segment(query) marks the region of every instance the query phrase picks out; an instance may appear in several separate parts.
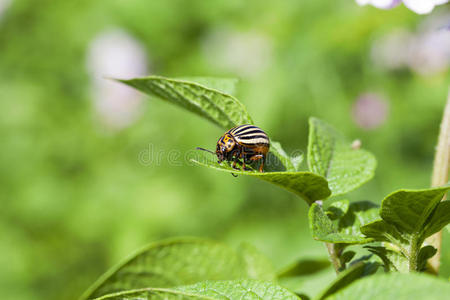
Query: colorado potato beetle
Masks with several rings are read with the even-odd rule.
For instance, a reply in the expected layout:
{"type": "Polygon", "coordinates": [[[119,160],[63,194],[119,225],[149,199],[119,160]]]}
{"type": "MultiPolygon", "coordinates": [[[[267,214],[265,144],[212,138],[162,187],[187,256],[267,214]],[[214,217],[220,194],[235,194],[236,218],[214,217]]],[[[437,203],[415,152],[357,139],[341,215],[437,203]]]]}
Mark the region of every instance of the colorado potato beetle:
{"type": "MultiPolygon", "coordinates": [[[[225,160],[228,161],[233,161],[233,168],[237,169],[236,166],[237,162],[242,163],[242,170],[245,170],[245,165],[255,161],[261,160],[261,163],[259,167],[259,172],[263,172],[263,169],[267,154],[269,150],[270,144],[269,138],[265,132],[256,126],[247,124],[234,127],[225,132],[218,140],[215,153],[218,159],[218,164],[225,160]]],[[[202,148],[198,148],[198,149],[213,152],[202,148]]]]}

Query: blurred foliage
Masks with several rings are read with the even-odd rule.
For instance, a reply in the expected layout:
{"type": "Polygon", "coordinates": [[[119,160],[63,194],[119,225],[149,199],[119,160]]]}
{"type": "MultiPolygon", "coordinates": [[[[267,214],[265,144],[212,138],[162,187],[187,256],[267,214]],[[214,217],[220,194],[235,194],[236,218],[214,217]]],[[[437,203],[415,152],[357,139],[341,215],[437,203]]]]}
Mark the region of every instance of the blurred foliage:
{"type": "MultiPolygon", "coordinates": [[[[128,254],[150,241],[173,236],[192,235],[218,239],[235,246],[246,240],[269,256],[279,269],[299,258],[326,256],[324,245],[313,240],[308,230],[306,205],[295,196],[269,184],[241,176],[236,178],[192,165],[182,156],[197,146],[212,148],[223,131],[171,105],[154,101],[145,102],[142,116],[131,126],[119,131],[109,129],[100,122],[93,110],[91,84],[86,65],[87,48],[98,34],[111,28],[121,28],[141,42],[148,56],[151,73],[172,76],[237,76],[242,78],[239,95],[257,124],[283,145],[288,153],[298,149],[307,150],[307,118],[312,115],[322,118],[350,137],[359,138],[366,149],[376,154],[378,166],[374,180],[346,197],[351,200],[381,201],[383,196],[397,188],[421,188],[429,185],[434,146],[450,77],[448,72],[425,77],[407,70],[387,71],[376,67],[370,57],[371,45],[374,40],[398,28],[416,29],[424,18],[402,7],[387,11],[358,6],[351,0],[327,1],[245,1],[119,0],[113,1],[13,0],[0,17],[0,184],[1,191],[0,230],[0,288],[5,299],[74,299],[104,271],[128,254]],[[352,106],[359,94],[376,91],[387,99],[391,109],[385,124],[373,130],[365,130],[357,126],[351,116],[352,106]],[[138,158],[147,150],[154,154],[154,161],[144,164],[138,158]],[[181,155],[176,164],[168,162],[170,150],[180,151],[181,155]],[[155,162],[159,152],[162,161],[155,162]]],[[[450,276],[450,235],[445,230],[442,276],[450,276]]]]}

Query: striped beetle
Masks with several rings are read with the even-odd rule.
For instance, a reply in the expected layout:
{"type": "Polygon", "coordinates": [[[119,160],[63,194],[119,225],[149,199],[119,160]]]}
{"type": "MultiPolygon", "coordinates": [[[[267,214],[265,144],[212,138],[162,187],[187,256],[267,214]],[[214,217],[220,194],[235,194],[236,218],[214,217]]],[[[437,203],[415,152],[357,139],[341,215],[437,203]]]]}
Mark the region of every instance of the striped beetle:
{"type": "MultiPolygon", "coordinates": [[[[270,144],[269,138],[265,132],[256,126],[245,124],[247,125],[242,125],[232,128],[224,133],[218,140],[215,153],[218,159],[218,164],[225,160],[228,161],[233,161],[233,168],[236,169],[236,163],[241,161],[238,159],[243,159],[242,164],[242,170],[245,170],[245,165],[258,160],[262,160],[259,168],[259,172],[263,172],[263,169],[267,154],[269,150],[270,144]]],[[[207,151],[212,153],[214,152],[201,148],[196,149],[207,151]]]]}

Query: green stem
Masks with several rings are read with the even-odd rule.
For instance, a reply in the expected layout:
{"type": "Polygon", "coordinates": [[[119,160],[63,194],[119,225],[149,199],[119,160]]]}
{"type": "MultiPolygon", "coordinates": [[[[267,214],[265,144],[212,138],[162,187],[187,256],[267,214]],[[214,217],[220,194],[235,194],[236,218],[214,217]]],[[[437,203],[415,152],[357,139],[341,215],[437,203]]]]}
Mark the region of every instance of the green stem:
{"type": "Polygon", "coordinates": [[[325,243],[326,246],[330,257],[331,262],[337,274],[342,270],[342,266],[341,261],[339,258],[339,252],[336,247],[336,244],[330,243],[325,243]]]}
{"type": "Polygon", "coordinates": [[[418,260],[418,256],[421,244],[422,243],[419,244],[418,240],[414,238],[415,239],[412,239],[409,253],[408,257],[409,263],[408,262],[409,268],[409,272],[416,272],[417,270],[418,260]]]}

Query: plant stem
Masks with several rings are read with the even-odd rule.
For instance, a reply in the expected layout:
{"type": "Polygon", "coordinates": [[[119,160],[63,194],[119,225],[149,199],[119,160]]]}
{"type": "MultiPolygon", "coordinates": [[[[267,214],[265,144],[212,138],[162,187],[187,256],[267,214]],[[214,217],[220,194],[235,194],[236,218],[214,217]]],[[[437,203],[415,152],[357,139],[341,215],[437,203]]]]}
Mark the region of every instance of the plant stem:
{"type": "MultiPolygon", "coordinates": [[[[431,185],[433,187],[441,186],[447,183],[449,170],[450,150],[450,89],[449,91],[446,107],[445,107],[438,140],[434,161],[431,185]]],[[[429,268],[431,272],[438,274],[440,265],[441,248],[442,240],[442,232],[438,232],[426,240],[426,243],[433,246],[437,249],[437,253],[429,260],[429,268]]]]}
{"type": "Polygon", "coordinates": [[[342,266],[341,262],[339,258],[338,251],[336,248],[336,244],[330,243],[325,243],[326,246],[329,253],[330,259],[337,274],[342,270],[342,266]]]}
{"type": "MultiPolygon", "coordinates": [[[[326,242],[324,243],[327,249],[329,254],[330,260],[337,274],[342,270],[342,266],[341,261],[339,257],[339,251],[336,247],[336,244],[326,242]]],[[[320,205],[322,205],[322,200],[319,200],[315,202],[319,204],[320,205]]],[[[312,201],[308,201],[308,203],[312,203],[312,201]]],[[[311,205],[312,204],[308,205],[311,206],[311,205]]]]}
{"type": "Polygon", "coordinates": [[[408,257],[408,264],[409,272],[415,272],[417,271],[418,257],[418,253],[421,245],[423,241],[419,244],[419,243],[416,238],[413,238],[411,242],[411,245],[408,257]]]}

